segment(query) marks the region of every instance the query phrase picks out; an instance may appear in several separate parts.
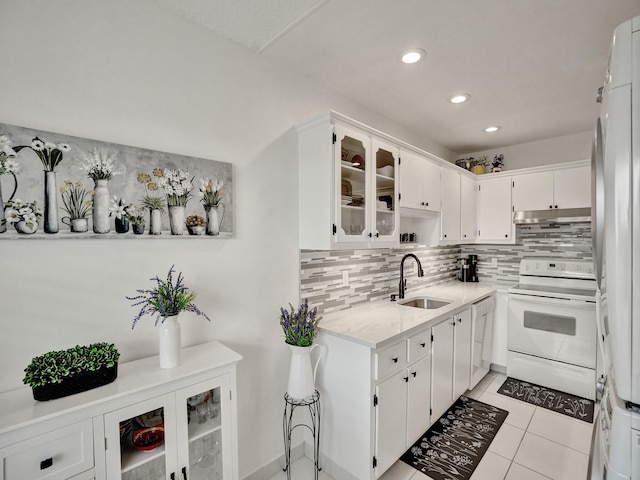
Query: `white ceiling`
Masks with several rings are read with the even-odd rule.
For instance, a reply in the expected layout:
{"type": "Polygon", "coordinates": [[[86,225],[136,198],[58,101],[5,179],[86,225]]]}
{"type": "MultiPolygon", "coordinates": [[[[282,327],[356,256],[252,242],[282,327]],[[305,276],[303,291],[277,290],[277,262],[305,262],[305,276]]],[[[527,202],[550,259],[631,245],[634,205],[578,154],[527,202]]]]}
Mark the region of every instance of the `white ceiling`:
{"type": "Polygon", "coordinates": [[[462,154],[588,131],[593,127],[598,110],[595,98],[604,76],[613,29],[625,20],[640,14],[640,0],[235,0],[156,0],[162,5],[270,59],[328,86],[371,110],[456,152],[462,154]],[[414,65],[402,65],[397,55],[406,48],[421,48],[427,51],[426,60],[414,65]],[[448,96],[458,92],[471,93],[471,101],[461,105],[448,104],[448,96]],[[494,134],[483,133],[484,126],[499,124],[503,128],[494,134]]]}

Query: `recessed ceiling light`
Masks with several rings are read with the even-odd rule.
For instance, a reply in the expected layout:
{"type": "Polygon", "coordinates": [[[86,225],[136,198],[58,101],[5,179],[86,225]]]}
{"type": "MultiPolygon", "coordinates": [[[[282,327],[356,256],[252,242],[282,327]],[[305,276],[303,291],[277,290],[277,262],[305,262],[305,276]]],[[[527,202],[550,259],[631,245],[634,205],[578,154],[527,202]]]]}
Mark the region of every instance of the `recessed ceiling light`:
{"type": "Polygon", "coordinates": [[[466,93],[461,93],[453,95],[449,99],[450,103],[458,104],[466,102],[470,97],[470,95],[466,93]]]}
{"type": "Polygon", "coordinates": [[[401,52],[400,57],[402,62],[408,64],[412,64],[417,62],[421,60],[426,56],[426,52],[422,49],[412,49],[401,52]]]}
{"type": "Polygon", "coordinates": [[[491,126],[489,126],[484,129],[485,132],[488,133],[492,133],[497,131],[501,129],[501,126],[495,125],[491,126]]]}

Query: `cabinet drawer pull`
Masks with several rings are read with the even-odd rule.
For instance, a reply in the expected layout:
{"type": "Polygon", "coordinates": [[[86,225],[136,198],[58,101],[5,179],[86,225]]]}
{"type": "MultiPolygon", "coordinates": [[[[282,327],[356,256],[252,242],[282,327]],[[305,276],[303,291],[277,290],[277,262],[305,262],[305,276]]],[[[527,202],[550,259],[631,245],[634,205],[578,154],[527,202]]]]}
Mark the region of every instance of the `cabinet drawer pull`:
{"type": "Polygon", "coordinates": [[[54,458],[50,457],[40,462],[40,470],[43,470],[48,468],[52,466],[53,464],[53,459],[54,458]]]}
{"type": "Polygon", "coordinates": [[[392,358],[393,363],[397,363],[398,361],[398,357],[393,357],[395,358],[392,358]]]}

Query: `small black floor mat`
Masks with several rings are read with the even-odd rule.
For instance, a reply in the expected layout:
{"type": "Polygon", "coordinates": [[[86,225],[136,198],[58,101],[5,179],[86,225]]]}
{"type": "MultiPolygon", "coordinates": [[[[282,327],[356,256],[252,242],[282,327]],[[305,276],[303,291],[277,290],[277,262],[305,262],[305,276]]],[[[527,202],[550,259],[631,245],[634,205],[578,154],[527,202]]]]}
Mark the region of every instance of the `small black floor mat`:
{"type": "Polygon", "coordinates": [[[506,380],[498,390],[499,393],[512,398],[578,419],[589,423],[593,423],[594,410],[594,402],[587,399],[517,379],[508,376],[506,380]]]}
{"type": "Polygon", "coordinates": [[[401,458],[402,461],[435,480],[468,480],[476,468],[508,414],[507,411],[467,397],[461,396],[428,430],[401,458]]]}

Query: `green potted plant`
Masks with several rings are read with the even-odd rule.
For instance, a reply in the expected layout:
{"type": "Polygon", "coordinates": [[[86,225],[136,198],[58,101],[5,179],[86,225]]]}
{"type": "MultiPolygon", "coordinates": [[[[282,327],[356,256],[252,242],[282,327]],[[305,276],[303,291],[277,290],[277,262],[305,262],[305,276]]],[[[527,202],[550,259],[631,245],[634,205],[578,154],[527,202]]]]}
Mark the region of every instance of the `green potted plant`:
{"type": "Polygon", "coordinates": [[[31,362],[25,369],[24,383],[32,387],[34,399],[44,401],[59,398],[92,389],[113,382],[117,376],[117,365],[120,354],[113,344],[103,342],[91,344],[87,346],[78,346],[65,350],[49,352],[33,358],[31,362]]]}

